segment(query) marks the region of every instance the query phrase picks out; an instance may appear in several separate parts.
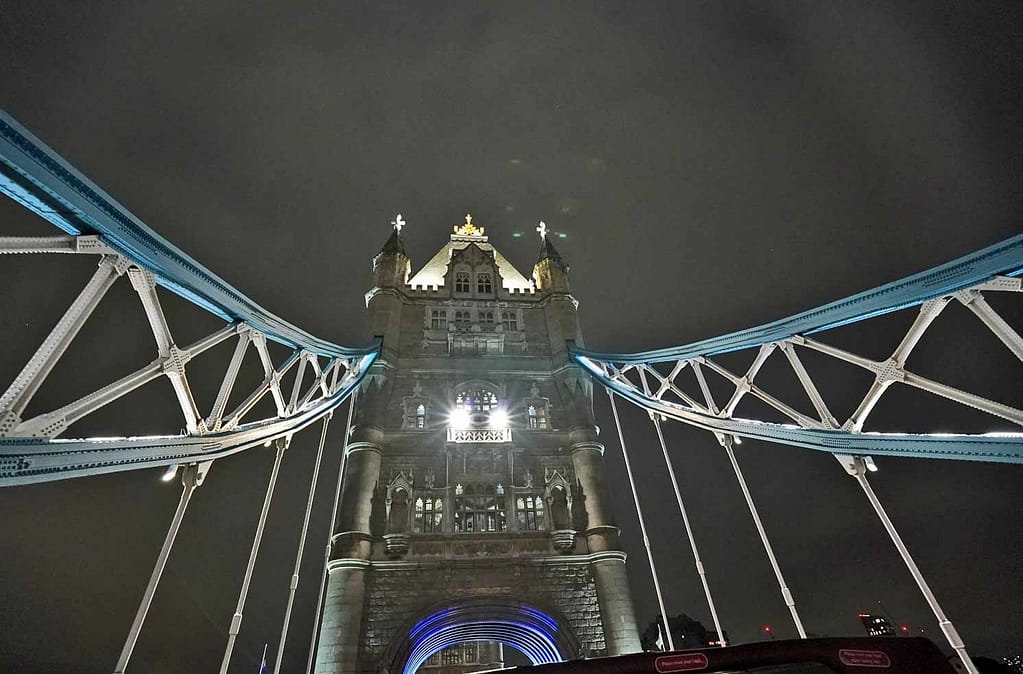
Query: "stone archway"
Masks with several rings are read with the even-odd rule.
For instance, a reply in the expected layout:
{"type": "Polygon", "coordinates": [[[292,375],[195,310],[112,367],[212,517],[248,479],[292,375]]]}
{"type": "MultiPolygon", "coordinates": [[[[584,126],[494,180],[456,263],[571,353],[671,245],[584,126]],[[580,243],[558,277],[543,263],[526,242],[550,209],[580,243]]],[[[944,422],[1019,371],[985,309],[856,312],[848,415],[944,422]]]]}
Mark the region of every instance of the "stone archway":
{"type": "Polygon", "coordinates": [[[521,652],[534,664],[544,664],[575,659],[581,656],[579,641],[569,624],[560,616],[509,596],[496,596],[463,599],[436,605],[406,623],[399,631],[381,660],[380,672],[384,674],[411,674],[432,655],[452,646],[473,641],[486,641],[502,643],[521,652]]]}

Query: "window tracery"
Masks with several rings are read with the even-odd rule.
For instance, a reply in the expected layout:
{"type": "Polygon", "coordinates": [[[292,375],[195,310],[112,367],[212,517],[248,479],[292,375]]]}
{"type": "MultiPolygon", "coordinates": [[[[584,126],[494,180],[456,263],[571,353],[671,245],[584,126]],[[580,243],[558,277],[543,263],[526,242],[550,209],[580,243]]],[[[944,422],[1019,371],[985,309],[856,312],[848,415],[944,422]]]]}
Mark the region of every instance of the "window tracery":
{"type": "Polygon", "coordinates": [[[469,272],[459,271],[455,273],[455,292],[462,293],[471,293],[471,276],[469,272]]]}
{"type": "Polygon", "coordinates": [[[516,512],[519,530],[528,531],[539,531],[544,529],[544,501],[543,497],[539,495],[530,494],[528,495],[519,495],[516,500],[516,512]]]}
{"type": "Polygon", "coordinates": [[[494,484],[471,484],[463,486],[460,495],[456,487],[454,522],[454,531],[465,533],[480,533],[505,531],[507,527],[506,516],[505,499],[503,495],[498,495],[494,484]]]}
{"type": "Polygon", "coordinates": [[[440,533],[442,530],[443,516],[443,498],[430,496],[420,496],[416,498],[414,506],[414,531],[417,533],[440,533]]]}
{"type": "Polygon", "coordinates": [[[477,274],[477,293],[482,294],[492,294],[493,290],[492,279],[490,272],[481,272],[477,274]]]}
{"type": "Polygon", "coordinates": [[[496,394],[492,391],[482,387],[475,387],[461,390],[456,393],[455,400],[455,405],[460,408],[470,413],[477,412],[488,412],[497,409],[498,405],[498,399],[496,394]]]}

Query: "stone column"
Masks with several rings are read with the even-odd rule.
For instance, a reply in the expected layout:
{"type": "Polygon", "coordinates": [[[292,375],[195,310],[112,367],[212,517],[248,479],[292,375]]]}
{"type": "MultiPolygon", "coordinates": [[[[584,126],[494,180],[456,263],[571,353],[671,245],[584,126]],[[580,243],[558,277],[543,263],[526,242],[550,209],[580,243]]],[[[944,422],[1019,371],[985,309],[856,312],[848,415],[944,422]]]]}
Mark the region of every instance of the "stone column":
{"type": "Polygon", "coordinates": [[[359,671],[359,641],[365,604],[366,578],[371,550],[370,521],[374,491],[378,481],[381,462],[381,430],[366,426],[357,429],[347,449],[348,455],[338,523],[338,533],[334,535],[328,568],[329,576],[316,660],[315,674],[353,674],[359,671]]]}
{"type": "Polygon", "coordinates": [[[597,440],[596,428],[589,426],[575,429],[570,432],[570,449],[576,476],[583,493],[588,524],[585,534],[589,551],[592,556],[591,567],[596,588],[608,655],[617,655],[642,651],[625,566],[625,554],[618,549],[618,528],[612,525],[604,486],[603,465],[604,446],[597,440]]]}
{"type": "Polygon", "coordinates": [[[597,595],[608,656],[641,652],[642,648],[635,619],[635,613],[625,566],[625,552],[609,551],[594,555],[591,567],[597,591],[597,595]]]}

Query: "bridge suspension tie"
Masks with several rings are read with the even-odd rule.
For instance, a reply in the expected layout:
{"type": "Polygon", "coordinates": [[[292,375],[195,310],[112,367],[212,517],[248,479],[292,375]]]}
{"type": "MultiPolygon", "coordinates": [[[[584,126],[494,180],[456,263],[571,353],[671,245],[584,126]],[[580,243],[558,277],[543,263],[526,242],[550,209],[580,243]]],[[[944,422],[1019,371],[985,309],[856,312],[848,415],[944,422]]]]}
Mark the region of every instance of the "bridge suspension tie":
{"type": "Polygon", "coordinates": [[[867,458],[839,455],[839,460],[849,475],[855,479],[864,492],[894,544],[921,592],[938,621],[940,627],[949,644],[960,658],[965,670],[969,674],[980,674],[966,650],[965,645],[953,624],[947,617],[909,552],[902,539],[866,477],[866,472],[870,469],[867,458]]]}
{"type": "MultiPolygon", "coordinates": [[[[674,470],[668,453],[659,420],[655,414],[651,412],[650,417],[655,429],[662,451],[668,474],[670,478],[693,554],[696,568],[702,584],[714,625],[718,635],[718,640],[721,647],[727,645],[723,630],[722,630],[705,571],[698,549],[674,470]]],[[[649,389],[644,370],[640,369],[640,377],[645,392],[649,395],[649,389]]]]}
{"type": "Polygon", "coordinates": [[[274,674],[279,674],[285,648],[289,624],[299,579],[300,568],[307,536],[313,503],[320,470],[325,441],[332,412],[324,416],[320,439],[310,483],[307,503],[297,550],[294,569],[291,579],[287,604],[280,639],[278,645],[274,670],[274,674]]]}
{"type": "Polygon", "coordinates": [[[331,513],[331,520],[326,543],[324,561],[318,593],[311,638],[307,661],[306,674],[310,674],[314,662],[323,603],[323,598],[327,577],[327,565],[330,556],[331,546],[343,484],[343,479],[347,455],[347,448],[351,434],[354,410],[356,405],[359,390],[355,387],[349,400],[347,420],[335,489],[335,493],[331,513]]]}
{"type": "Polygon", "coordinates": [[[731,434],[718,437],[728,456],[737,478],[775,575],[784,601],[789,610],[798,633],[801,639],[807,639],[806,633],[797,610],[793,596],[785,581],[764,527],[736,458],[733,447],[733,440],[731,434]]]}
{"type": "Polygon", "coordinates": [[[227,674],[228,668],[242,620],[244,607],[252,575],[279,472],[285,448],[290,444],[290,439],[278,438],[276,442],[276,452],[272,470],[254,537],[235,612],[230,624],[227,644],[219,672],[223,674],[227,674]]]}
{"type": "Polygon", "coordinates": [[[669,650],[674,651],[675,645],[671,634],[658,575],[656,569],[650,542],[647,532],[642,510],[638,496],[624,437],[613,393],[610,389],[606,389],[608,394],[622,450],[623,457],[631,489],[645,547],[657,598],[664,627],[664,632],[669,650]]]}
{"type": "Polygon", "coordinates": [[[696,568],[702,584],[714,625],[718,635],[719,646],[724,647],[727,643],[719,619],[704,568],[687,513],[667,449],[666,444],[659,421],[655,416],[651,417],[660,444],[668,472],[674,491],[693,554],[696,568]]]}
{"type": "Polygon", "coordinates": [[[182,490],[179,501],[149,581],[132,625],[114,670],[114,674],[124,674],[151,604],[188,505],[194,491],[200,482],[199,465],[193,464],[184,467],[182,471],[182,490]]]}

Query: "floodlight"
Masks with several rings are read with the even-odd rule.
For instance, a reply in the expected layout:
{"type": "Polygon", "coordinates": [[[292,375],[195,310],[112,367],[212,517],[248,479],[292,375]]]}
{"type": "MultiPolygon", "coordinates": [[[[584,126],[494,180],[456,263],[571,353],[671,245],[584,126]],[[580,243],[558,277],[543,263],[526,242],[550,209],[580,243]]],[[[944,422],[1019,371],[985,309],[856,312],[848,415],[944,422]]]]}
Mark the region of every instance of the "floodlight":
{"type": "Polygon", "coordinates": [[[449,424],[452,428],[459,429],[466,429],[470,424],[470,414],[464,407],[457,407],[449,414],[449,424]]]}
{"type": "Polygon", "coordinates": [[[507,412],[501,409],[497,409],[490,412],[489,425],[494,428],[507,428],[509,419],[507,412]]]}

